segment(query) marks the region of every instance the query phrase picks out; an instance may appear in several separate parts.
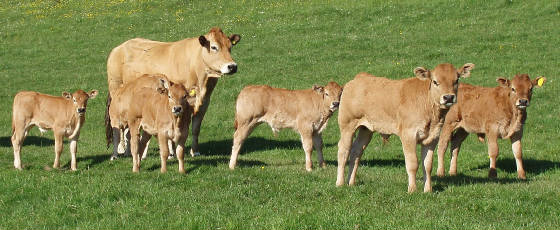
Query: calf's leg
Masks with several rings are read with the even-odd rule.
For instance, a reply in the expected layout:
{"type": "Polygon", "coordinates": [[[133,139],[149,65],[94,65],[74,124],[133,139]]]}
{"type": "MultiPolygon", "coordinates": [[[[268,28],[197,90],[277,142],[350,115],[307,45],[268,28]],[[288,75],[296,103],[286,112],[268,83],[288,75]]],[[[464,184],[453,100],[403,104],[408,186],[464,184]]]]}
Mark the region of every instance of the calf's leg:
{"type": "Polygon", "coordinates": [[[488,173],[488,177],[491,178],[497,178],[496,162],[499,152],[497,141],[497,132],[489,132],[487,136],[488,146],[488,153],[490,160],[490,168],[488,173]]]}
{"type": "Polygon", "coordinates": [[[14,154],[14,167],[19,170],[23,170],[22,169],[20,154],[21,148],[27,132],[27,130],[25,130],[25,124],[21,124],[19,125],[15,125],[15,129],[13,134],[11,138],[14,154]]]}
{"type": "Polygon", "coordinates": [[[77,153],[77,145],[79,134],[78,134],[71,140],[70,144],[71,162],[71,169],[72,171],[76,171],[77,169],[76,155],[77,153]]]}
{"type": "Polygon", "coordinates": [[[237,162],[238,155],[241,147],[246,139],[250,134],[254,128],[259,124],[257,123],[252,121],[246,122],[242,122],[242,123],[238,121],[238,126],[235,132],[234,133],[232,149],[231,158],[230,157],[229,167],[231,170],[235,169],[237,162]]]}
{"type": "Polygon", "coordinates": [[[451,143],[451,156],[449,174],[451,176],[456,176],[457,172],[457,164],[458,154],[463,141],[464,141],[469,134],[463,129],[459,128],[453,135],[451,143]]]}
{"type": "Polygon", "coordinates": [[[526,179],[525,171],[523,166],[522,155],[522,145],[521,141],[522,137],[522,133],[521,132],[517,134],[515,134],[511,137],[512,149],[515,159],[516,163],[518,178],[521,179],[526,179]]]}
{"type": "Polygon", "coordinates": [[[423,165],[424,181],[424,192],[431,192],[432,190],[431,179],[431,175],[433,159],[433,154],[435,147],[435,142],[434,144],[426,145],[422,145],[421,149],[421,153],[423,165]]]}
{"type": "Polygon", "coordinates": [[[161,169],[161,173],[163,173],[167,172],[167,159],[169,155],[169,151],[167,141],[169,140],[168,139],[165,135],[165,134],[160,133],[158,136],[159,147],[160,149],[161,169]]]}
{"type": "Polygon", "coordinates": [[[356,175],[360,160],[363,152],[371,140],[373,132],[362,126],[358,129],[358,133],[356,138],[352,145],[350,152],[349,167],[349,176],[348,174],[349,185],[354,185],[355,183],[356,175]]]}
{"type": "Polygon", "coordinates": [[[55,130],[53,130],[54,134],[55,142],[55,159],[53,164],[53,168],[59,168],[60,166],[60,156],[63,149],[63,140],[64,134],[63,136],[63,131],[55,130]]]}
{"type": "Polygon", "coordinates": [[[319,167],[324,168],[326,167],[326,164],[323,157],[323,153],[322,150],[323,146],[323,142],[321,134],[314,132],[312,138],[314,148],[317,152],[317,159],[319,167]]]}
{"type": "Polygon", "coordinates": [[[139,172],[140,165],[139,152],[139,135],[140,137],[139,130],[139,121],[133,121],[129,123],[129,127],[130,139],[129,143],[133,160],[133,172],[139,172]]]}
{"type": "Polygon", "coordinates": [[[444,160],[445,152],[446,152],[453,133],[453,128],[450,123],[446,122],[443,127],[440,134],[438,144],[437,157],[438,155],[438,166],[437,171],[436,173],[438,177],[442,177],[446,174],[444,173],[445,169],[445,164],[444,160]]]}
{"type": "Polygon", "coordinates": [[[311,157],[313,148],[312,130],[300,130],[300,134],[303,150],[304,148],[305,156],[305,167],[306,171],[311,172],[312,170],[312,161],[311,157]]]}
{"type": "Polygon", "coordinates": [[[141,136],[140,139],[139,144],[139,148],[142,152],[141,160],[142,159],[143,160],[147,158],[148,153],[148,149],[151,137],[153,136],[144,131],[141,136]]]}
{"type": "Polygon", "coordinates": [[[401,138],[402,146],[404,154],[405,160],[405,165],[408,176],[408,192],[411,193],[416,191],[416,174],[418,167],[418,162],[416,152],[416,140],[414,136],[410,135],[402,135],[401,138]]]}

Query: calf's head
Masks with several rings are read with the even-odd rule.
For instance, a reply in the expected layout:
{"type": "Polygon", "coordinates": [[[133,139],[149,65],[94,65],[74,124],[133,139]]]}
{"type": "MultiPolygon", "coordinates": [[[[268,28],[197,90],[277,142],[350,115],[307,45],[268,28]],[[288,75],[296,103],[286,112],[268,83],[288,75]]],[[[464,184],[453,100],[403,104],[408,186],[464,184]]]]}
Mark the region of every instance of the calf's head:
{"type": "Polygon", "coordinates": [[[503,87],[510,88],[510,92],[509,94],[512,105],[513,104],[519,109],[526,109],[529,105],[532,95],[532,91],[534,87],[541,87],[547,79],[541,76],[531,80],[528,74],[518,74],[511,80],[506,79],[501,77],[497,78],[497,82],[503,87]]]}
{"type": "Polygon", "coordinates": [[[168,103],[170,112],[176,117],[181,116],[194,105],[196,97],[198,93],[198,87],[192,87],[188,90],[181,84],[176,84],[171,82],[164,78],[159,78],[160,86],[158,89],[158,92],[168,97],[168,103]]]}
{"type": "Polygon", "coordinates": [[[339,107],[340,99],[343,89],[344,88],[335,82],[330,82],[325,86],[320,86],[314,85],[313,88],[314,91],[322,95],[323,99],[323,104],[326,108],[327,106],[331,112],[334,112],[339,107]]]}
{"type": "Polygon", "coordinates": [[[468,63],[457,69],[453,66],[454,65],[447,63],[437,65],[433,70],[428,70],[423,67],[419,67],[415,68],[414,72],[417,77],[423,80],[430,80],[429,95],[433,101],[437,103],[441,109],[447,109],[457,102],[457,97],[458,83],[460,77],[466,77],[470,76],[470,71],[474,68],[474,64],[468,63]]]}
{"type": "MultiPolygon", "coordinates": [[[[210,30],[208,34],[200,36],[199,39],[200,45],[203,47],[202,52],[202,58],[204,63],[212,70],[218,72],[222,74],[233,74],[237,72],[237,64],[233,60],[231,56],[231,48],[238,43],[240,39],[240,35],[234,34],[228,37],[224,34],[220,28],[215,27],[210,30]]],[[[211,75],[214,76],[221,76],[219,75],[211,75]]]]}
{"type": "Polygon", "coordinates": [[[88,93],[82,90],[77,90],[77,91],[71,94],[67,92],[63,92],[63,97],[68,100],[72,100],[74,110],[75,110],[79,117],[80,116],[84,116],[86,111],[87,103],[88,99],[92,99],[96,97],[98,94],[98,90],[93,90],[88,93]]]}

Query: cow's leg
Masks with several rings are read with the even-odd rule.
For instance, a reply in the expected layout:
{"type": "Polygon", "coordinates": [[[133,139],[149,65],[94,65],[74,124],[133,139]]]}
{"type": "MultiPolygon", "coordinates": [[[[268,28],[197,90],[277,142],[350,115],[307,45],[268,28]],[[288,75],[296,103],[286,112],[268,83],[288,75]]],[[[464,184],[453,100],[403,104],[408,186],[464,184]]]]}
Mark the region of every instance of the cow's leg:
{"type": "Polygon", "coordinates": [[[491,178],[496,178],[497,176],[496,163],[499,152],[497,141],[497,131],[489,131],[487,135],[488,149],[488,153],[490,160],[490,168],[488,173],[488,177],[491,178]]]}
{"type": "Polygon", "coordinates": [[[169,154],[168,159],[172,159],[175,155],[175,149],[176,149],[174,144],[172,140],[170,139],[168,140],[168,144],[169,154]]]}
{"type": "Polygon", "coordinates": [[[248,122],[239,122],[236,131],[234,132],[232,149],[231,156],[229,164],[229,168],[232,170],[235,169],[237,162],[238,155],[241,147],[246,139],[250,134],[253,130],[259,123],[258,123],[252,121],[248,122]]]}
{"type": "Polygon", "coordinates": [[[184,141],[179,141],[179,143],[177,145],[176,154],[178,161],[179,165],[178,170],[178,172],[183,174],[185,173],[184,162],[184,148],[185,148],[184,144],[186,140],[182,140],[184,141]]]}
{"type": "Polygon", "coordinates": [[[415,136],[411,135],[403,134],[405,135],[401,135],[401,139],[403,151],[405,159],[405,165],[408,176],[408,192],[411,193],[416,191],[416,174],[418,167],[418,162],[416,152],[416,144],[417,142],[415,136]]]}
{"type": "Polygon", "coordinates": [[[445,122],[440,134],[438,144],[437,157],[438,155],[438,166],[437,171],[436,173],[438,177],[442,177],[446,174],[444,172],[445,170],[445,164],[444,160],[445,152],[446,152],[453,133],[453,128],[450,123],[446,122],[445,122]]]}
{"type": "Polygon", "coordinates": [[[458,154],[463,141],[466,139],[469,134],[464,129],[460,128],[453,134],[453,136],[451,142],[451,158],[450,162],[449,175],[452,176],[456,176],[457,172],[457,164],[458,154]]]}
{"type": "Polygon", "coordinates": [[[520,179],[526,179],[525,171],[523,166],[522,155],[522,145],[521,141],[522,137],[522,131],[520,131],[512,136],[510,139],[512,144],[512,149],[516,162],[517,171],[519,180],[520,179]]]}
{"type": "Polygon", "coordinates": [[[373,132],[362,126],[358,130],[357,136],[352,145],[350,152],[348,182],[350,186],[355,184],[356,175],[360,160],[363,152],[371,140],[373,132]]]}
{"type": "Polygon", "coordinates": [[[313,148],[313,144],[312,131],[313,130],[301,129],[299,130],[303,149],[304,149],[305,155],[305,167],[306,171],[311,172],[312,170],[312,161],[311,157],[313,148]]]}
{"type": "Polygon", "coordinates": [[[139,148],[142,152],[142,156],[141,159],[143,160],[147,158],[149,146],[150,140],[152,136],[145,131],[141,135],[139,143],[139,148]]]}
{"type": "Polygon", "coordinates": [[[139,152],[139,139],[140,135],[139,130],[139,121],[131,121],[129,124],[129,130],[130,136],[129,143],[133,160],[133,172],[139,172],[140,165],[139,152]]]}
{"type": "Polygon", "coordinates": [[[169,155],[168,142],[167,143],[168,139],[163,133],[160,133],[158,136],[158,141],[160,150],[161,168],[161,173],[163,173],[167,172],[167,160],[169,155]]]}
{"type": "Polygon", "coordinates": [[[77,153],[77,146],[79,135],[79,134],[72,138],[72,139],[70,143],[71,162],[71,169],[72,171],[76,171],[77,169],[76,155],[77,153]]]}
{"type": "Polygon", "coordinates": [[[349,125],[347,125],[344,127],[340,126],[340,135],[341,133],[340,139],[338,143],[338,151],[337,156],[338,160],[337,175],[336,186],[342,186],[344,183],[344,173],[345,167],[348,159],[351,143],[352,145],[352,139],[355,129],[349,125]]]}
{"type": "Polygon", "coordinates": [[[192,118],[192,143],[190,153],[192,157],[200,155],[199,143],[198,139],[200,131],[202,121],[210,103],[211,95],[217,83],[218,78],[208,78],[206,83],[204,84],[206,89],[202,89],[201,92],[203,99],[202,104],[196,114],[192,118]]]}
{"type": "Polygon", "coordinates": [[[22,169],[20,154],[21,149],[22,145],[27,133],[27,131],[25,128],[25,123],[21,123],[19,124],[14,125],[15,127],[11,140],[13,148],[14,154],[14,167],[19,170],[23,170],[22,169]]]}
{"type": "Polygon", "coordinates": [[[317,159],[319,167],[324,168],[326,167],[326,164],[324,160],[323,153],[322,148],[323,150],[323,142],[322,137],[320,133],[314,132],[313,135],[312,139],[314,148],[317,152],[317,159]]]}
{"type": "Polygon", "coordinates": [[[125,129],[119,129],[118,131],[119,139],[118,146],[117,150],[118,154],[125,154],[130,152],[128,151],[130,147],[127,143],[127,142],[129,139],[128,134],[129,136],[129,129],[127,128],[125,129]]]}
{"type": "Polygon", "coordinates": [[[111,161],[116,159],[118,158],[120,142],[121,142],[121,130],[118,128],[113,127],[112,129],[113,135],[112,134],[113,141],[112,139],[113,147],[113,153],[110,159],[111,161]]]}
{"type": "Polygon", "coordinates": [[[424,192],[431,192],[432,190],[431,179],[431,175],[433,159],[433,153],[436,145],[435,143],[437,142],[435,142],[429,145],[422,145],[421,149],[421,153],[423,165],[424,181],[424,192]]]}
{"type": "Polygon", "coordinates": [[[63,131],[62,131],[54,129],[53,130],[55,142],[55,159],[53,164],[53,168],[59,168],[60,166],[60,156],[63,149],[63,141],[64,135],[63,131]]]}

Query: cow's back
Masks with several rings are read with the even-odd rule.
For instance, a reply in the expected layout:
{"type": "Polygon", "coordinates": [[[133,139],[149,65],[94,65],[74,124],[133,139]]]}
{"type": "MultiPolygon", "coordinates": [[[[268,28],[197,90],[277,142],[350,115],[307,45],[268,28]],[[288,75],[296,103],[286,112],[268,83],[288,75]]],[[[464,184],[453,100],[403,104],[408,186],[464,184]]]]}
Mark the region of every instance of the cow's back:
{"type": "Polygon", "coordinates": [[[53,96],[31,91],[23,91],[16,94],[14,98],[13,111],[13,119],[23,119],[32,122],[37,122],[43,124],[46,126],[52,126],[57,119],[64,120],[73,112],[71,111],[67,111],[67,100],[61,97],[53,96]]]}
{"type": "Polygon", "coordinates": [[[352,80],[345,85],[341,98],[339,113],[339,123],[347,123],[350,121],[358,121],[358,124],[354,124],[356,127],[364,124],[368,129],[378,131],[382,133],[396,133],[398,112],[401,106],[401,93],[404,82],[410,79],[398,80],[391,80],[386,78],[373,76],[366,73],[360,73],[352,80]]]}

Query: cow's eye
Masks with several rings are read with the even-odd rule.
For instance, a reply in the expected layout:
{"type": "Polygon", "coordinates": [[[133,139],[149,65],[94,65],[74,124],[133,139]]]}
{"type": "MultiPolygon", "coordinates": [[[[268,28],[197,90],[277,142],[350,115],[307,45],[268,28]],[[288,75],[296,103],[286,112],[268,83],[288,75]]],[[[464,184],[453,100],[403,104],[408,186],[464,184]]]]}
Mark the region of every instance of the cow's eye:
{"type": "Polygon", "coordinates": [[[211,46],[210,48],[214,51],[218,51],[218,47],[216,46],[211,46]]]}
{"type": "Polygon", "coordinates": [[[438,82],[434,80],[433,83],[435,86],[439,86],[439,83],[438,82]]]}
{"type": "Polygon", "coordinates": [[[324,94],[327,96],[329,96],[329,94],[327,93],[324,94]]]}
{"type": "Polygon", "coordinates": [[[511,88],[513,93],[517,93],[516,92],[515,88],[511,88]]]}

